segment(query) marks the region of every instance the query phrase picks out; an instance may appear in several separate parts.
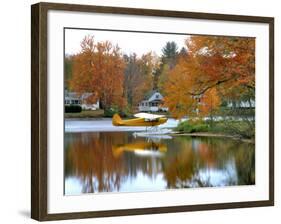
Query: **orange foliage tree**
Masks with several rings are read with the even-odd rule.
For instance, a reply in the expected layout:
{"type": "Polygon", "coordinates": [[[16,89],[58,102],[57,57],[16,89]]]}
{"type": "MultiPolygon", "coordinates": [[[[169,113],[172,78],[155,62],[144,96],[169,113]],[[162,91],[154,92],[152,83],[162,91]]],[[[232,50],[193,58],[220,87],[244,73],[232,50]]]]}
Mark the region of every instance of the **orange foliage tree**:
{"type": "Polygon", "coordinates": [[[88,99],[91,103],[100,100],[101,106],[106,109],[114,106],[123,107],[126,103],[123,92],[124,70],[125,65],[120,50],[118,46],[113,46],[109,41],[101,42],[95,42],[93,36],[86,36],[81,43],[81,52],[74,56],[73,65],[72,78],[69,83],[70,89],[81,94],[87,92],[92,93],[92,96],[88,99]]]}
{"type": "Polygon", "coordinates": [[[212,119],[213,114],[218,107],[220,106],[221,102],[221,101],[218,95],[217,90],[216,88],[212,88],[207,91],[206,92],[200,99],[200,104],[199,102],[198,110],[199,110],[201,115],[205,116],[210,115],[212,119]]]}
{"type": "Polygon", "coordinates": [[[164,85],[165,103],[174,117],[180,118],[186,115],[192,116],[198,113],[204,115],[209,114],[220,106],[221,100],[227,98],[229,99],[241,96],[241,94],[253,94],[255,87],[255,38],[235,37],[199,36],[192,36],[186,40],[186,46],[188,53],[180,57],[174,69],[169,74],[166,82],[164,85]]]}

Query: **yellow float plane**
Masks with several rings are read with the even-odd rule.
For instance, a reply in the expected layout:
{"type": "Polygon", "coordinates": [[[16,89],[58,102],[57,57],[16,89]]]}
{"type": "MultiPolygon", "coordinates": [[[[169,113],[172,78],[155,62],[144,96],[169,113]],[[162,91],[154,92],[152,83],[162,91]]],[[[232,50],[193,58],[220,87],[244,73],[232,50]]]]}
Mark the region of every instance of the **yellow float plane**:
{"type": "Polygon", "coordinates": [[[120,116],[117,114],[114,115],[112,120],[112,124],[115,126],[147,126],[145,127],[157,126],[164,123],[169,119],[163,115],[158,115],[146,113],[138,113],[133,116],[137,118],[122,120],[120,116]]]}

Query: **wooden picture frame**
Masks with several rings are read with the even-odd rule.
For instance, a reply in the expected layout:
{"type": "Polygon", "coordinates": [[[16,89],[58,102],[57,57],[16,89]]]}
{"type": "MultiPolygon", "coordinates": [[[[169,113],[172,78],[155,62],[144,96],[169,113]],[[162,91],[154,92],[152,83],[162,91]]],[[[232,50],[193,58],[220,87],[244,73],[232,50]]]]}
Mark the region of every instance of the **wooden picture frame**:
{"type": "Polygon", "coordinates": [[[230,15],[174,11],[167,11],[146,9],[107,7],[97,6],[48,3],[39,3],[31,6],[31,38],[32,42],[31,47],[31,76],[32,80],[31,85],[31,132],[32,136],[31,147],[31,187],[31,218],[41,221],[65,219],[73,219],[97,217],[119,216],[162,213],[220,209],[249,207],[270,206],[274,206],[274,18],[268,17],[230,15]],[[269,74],[269,122],[269,140],[268,151],[269,155],[268,192],[268,199],[225,203],[214,203],[174,206],[153,207],[122,209],[96,211],[92,211],[53,213],[48,213],[48,125],[48,75],[48,57],[47,53],[48,49],[48,11],[59,11],[87,13],[99,13],[115,15],[147,16],[156,17],[163,17],[168,19],[181,18],[218,21],[265,24],[269,26],[269,68],[268,66],[269,74]]]}

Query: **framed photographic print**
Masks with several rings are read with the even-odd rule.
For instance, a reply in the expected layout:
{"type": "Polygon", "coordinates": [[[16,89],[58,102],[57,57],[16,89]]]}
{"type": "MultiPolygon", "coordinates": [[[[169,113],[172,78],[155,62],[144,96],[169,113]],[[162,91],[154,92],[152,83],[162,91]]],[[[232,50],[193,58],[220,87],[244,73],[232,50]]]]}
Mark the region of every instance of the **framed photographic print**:
{"type": "Polygon", "coordinates": [[[32,47],[31,51],[32,89],[32,199],[31,217],[39,221],[63,219],[131,215],[262,206],[272,206],[274,202],[274,19],[269,17],[246,16],[143,9],[48,3],[32,4],[32,47]]]}

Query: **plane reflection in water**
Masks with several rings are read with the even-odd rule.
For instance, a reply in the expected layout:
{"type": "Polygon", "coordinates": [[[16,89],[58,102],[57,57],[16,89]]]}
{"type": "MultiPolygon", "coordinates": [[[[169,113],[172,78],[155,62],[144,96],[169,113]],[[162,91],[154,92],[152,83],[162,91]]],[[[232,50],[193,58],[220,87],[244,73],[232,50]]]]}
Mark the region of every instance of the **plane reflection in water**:
{"type": "Polygon", "coordinates": [[[240,185],[250,185],[255,184],[255,150],[254,145],[248,143],[225,138],[174,136],[171,138],[158,138],[148,139],[144,137],[135,137],[132,132],[83,132],[78,133],[65,133],[65,151],[64,155],[65,161],[64,165],[65,169],[65,195],[78,195],[84,193],[115,192],[132,192],[155,191],[180,188],[213,187],[240,185]]]}
{"type": "Polygon", "coordinates": [[[138,155],[149,156],[162,156],[167,150],[167,146],[165,145],[167,144],[154,142],[148,139],[147,141],[139,141],[134,143],[122,144],[113,145],[112,148],[112,150],[114,157],[118,158],[119,157],[123,154],[124,151],[131,152],[133,152],[138,155]]]}

